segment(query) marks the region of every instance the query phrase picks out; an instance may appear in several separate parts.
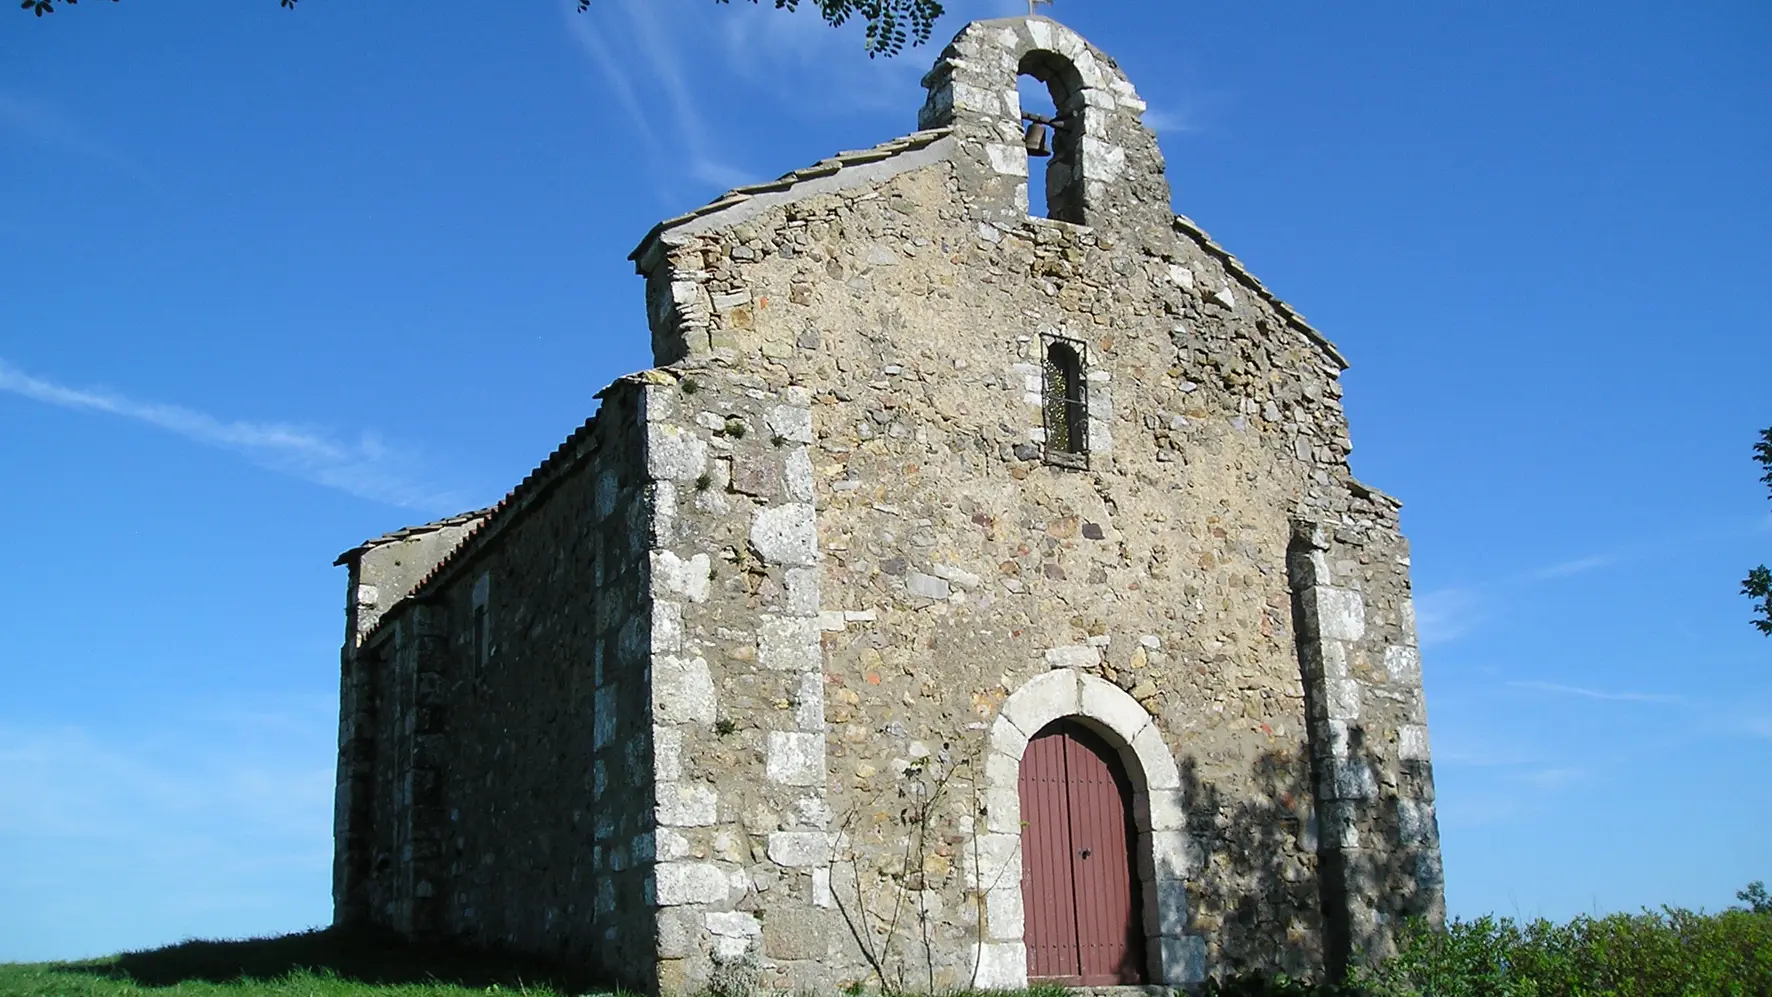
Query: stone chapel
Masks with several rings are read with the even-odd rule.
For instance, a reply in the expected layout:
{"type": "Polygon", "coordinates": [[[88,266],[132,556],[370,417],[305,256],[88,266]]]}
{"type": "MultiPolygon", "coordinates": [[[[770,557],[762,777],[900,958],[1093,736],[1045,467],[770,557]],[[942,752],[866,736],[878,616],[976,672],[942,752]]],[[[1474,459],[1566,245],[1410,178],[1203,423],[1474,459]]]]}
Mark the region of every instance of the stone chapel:
{"type": "Polygon", "coordinates": [[[1111,58],[1050,18],[1021,17],[968,23],[933,65],[916,132],[745,188],[656,226],[635,249],[656,365],[603,388],[600,408],[496,506],[369,540],[338,558],[348,569],[333,889],[337,922],[563,959],[636,991],[1013,988],[1035,981],[1181,987],[1250,969],[1317,975],[1385,954],[1403,917],[1443,918],[1442,881],[1424,703],[1399,502],[1350,475],[1338,349],[1172,205],[1163,161],[1136,91],[1111,58]],[[1057,114],[1023,115],[1018,77],[1044,82],[1057,114]],[[1046,218],[1029,215],[1030,163],[1045,192],[1046,218]]]}

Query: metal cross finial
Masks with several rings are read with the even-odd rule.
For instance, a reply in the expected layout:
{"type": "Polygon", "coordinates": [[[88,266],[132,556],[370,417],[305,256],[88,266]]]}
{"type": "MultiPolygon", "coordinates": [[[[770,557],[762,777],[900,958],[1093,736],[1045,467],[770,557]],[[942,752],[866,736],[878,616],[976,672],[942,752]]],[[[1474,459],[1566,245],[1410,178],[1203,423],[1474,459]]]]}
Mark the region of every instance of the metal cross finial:
{"type": "Polygon", "coordinates": [[[1037,16],[1036,9],[1038,5],[1046,5],[1050,6],[1054,0],[1028,0],[1029,14],[1030,17],[1037,16]]]}

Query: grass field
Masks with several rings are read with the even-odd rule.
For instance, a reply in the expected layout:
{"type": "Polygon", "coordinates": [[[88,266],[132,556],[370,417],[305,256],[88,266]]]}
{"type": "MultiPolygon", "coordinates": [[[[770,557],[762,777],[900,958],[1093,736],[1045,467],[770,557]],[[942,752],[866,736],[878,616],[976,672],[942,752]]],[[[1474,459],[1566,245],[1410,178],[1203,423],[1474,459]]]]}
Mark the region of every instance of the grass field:
{"type": "Polygon", "coordinates": [[[191,941],[169,947],[74,963],[0,964],[0,995],[7,997],[174,997],[463,997],[496,994],[554,997],[604,991],[554,968],[441,949],[417,948],[379,939],[343,936],[328,929],[269,938],[234,941],[191,941]]]}
{"type": "Polygon", "coordinates": [[[88,972],[71,966],[33,964],[0,966],[0,994],[11,997],[104,997],[176,995],[196,997],[470,997],[484,997],[489,993],[554,997],[558,992],[545,986],[510,989],[499,987],[467,987],[446,983],[375,984],[299,970],[276,980],[245,979],[228,982],[191,981],[155,986],[88,972]]]}
{"type": "MultiPolygon", "coordinates": [[[[346,934],[327,929],[268,938],[233,941],[190,941],[163,948],[80,962],[0,965],[0,997],[302,997],[486,997],[577,997],[588,993],[606,997],[628,997],[560,967],[449,948],[413,946],[390,938],[346,934]]],[[[1064,988],[1047,986],[1024,991],[951,994],[944,997],[1068,997],[1064,988]]]]}

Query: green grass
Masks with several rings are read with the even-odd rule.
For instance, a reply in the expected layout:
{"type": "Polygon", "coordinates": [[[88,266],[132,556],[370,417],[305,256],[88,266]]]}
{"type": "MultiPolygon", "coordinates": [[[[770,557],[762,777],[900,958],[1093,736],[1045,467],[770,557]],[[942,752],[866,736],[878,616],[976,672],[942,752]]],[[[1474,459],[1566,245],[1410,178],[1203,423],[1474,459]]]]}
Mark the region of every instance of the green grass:
{"type": "Polygon", "coordinates": [[[488,993],[529,997],[557,997],[600,990],[569,971],[537,963],[438,947],[409,946],[386,938],[344,934],[328,929],[267,938],[226,941],[189,941],[168,947],[79,962],[0,965],[0,995],[7,997],[174,997],[483,997],[488,993]]]}
{"type": "MultiPolygon", "coordinates": [[[[189,941],[162,948],[79,962],[0,965],[0,997],[294,997],[512,997],[571,997],[585,993],[624,997],[564,968],[493,954],[436,946],[414,946],[386,936],[367,936],[326,929],[275,937],[229,941],[189,941]]],[[[1037,986],[1026,991],[954,993],[943,997],[1069,997],[1063,987],[1037,986]]]]}
{"type": "Polygon", "coordinates": [[[415,983],[381,984],[344,979],[332,974],[298,970],[276,979],[240,979],[229,982],[183,981],[167,985],[152,985],[101,975],[89,975],[69,965],[39,964],[0,964],[0,993],[10,997],[106,997],[175,995],[197,997],[470,997],[484,997],[489,993],[553,997],[557,992],[545,986],[518,989],[466,987],[448,983],[415,983]]]}

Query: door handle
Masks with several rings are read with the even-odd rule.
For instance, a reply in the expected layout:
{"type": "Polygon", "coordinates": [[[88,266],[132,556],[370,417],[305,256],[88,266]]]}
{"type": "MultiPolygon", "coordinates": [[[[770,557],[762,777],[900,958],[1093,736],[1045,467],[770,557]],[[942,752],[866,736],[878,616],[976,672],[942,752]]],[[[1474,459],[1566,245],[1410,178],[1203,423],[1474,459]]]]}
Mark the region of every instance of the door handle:
{"type": "Polygon", "coordinates": [[[1079,851],[1080,858],[1087,859],[1091,857],[1092,850],[1088,848],[1084,848],[1079,851]]]}

